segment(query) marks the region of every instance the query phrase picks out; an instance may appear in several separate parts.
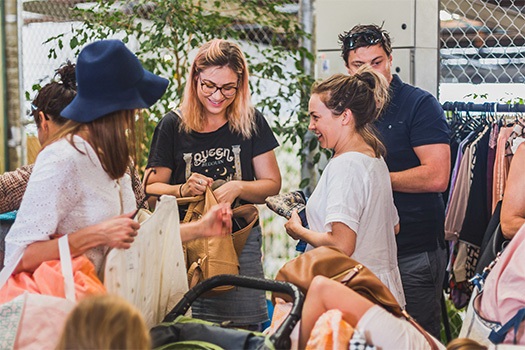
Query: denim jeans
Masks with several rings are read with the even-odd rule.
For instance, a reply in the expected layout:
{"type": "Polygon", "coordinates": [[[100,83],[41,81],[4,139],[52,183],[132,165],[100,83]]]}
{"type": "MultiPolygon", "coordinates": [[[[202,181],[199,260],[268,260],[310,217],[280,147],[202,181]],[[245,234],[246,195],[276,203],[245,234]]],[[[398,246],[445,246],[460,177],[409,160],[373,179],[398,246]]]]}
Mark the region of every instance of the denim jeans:
{"type": "Polygon", "coordinates": [[[445,273],[446,263],[446,250],[438,247],[435,251],[424,252],[398,257],[398,262],[406,300],[406,311],[428,332],[438,339],[440,339],[441,308],[440,302],[443,291],[443,281],[445,273]]]}

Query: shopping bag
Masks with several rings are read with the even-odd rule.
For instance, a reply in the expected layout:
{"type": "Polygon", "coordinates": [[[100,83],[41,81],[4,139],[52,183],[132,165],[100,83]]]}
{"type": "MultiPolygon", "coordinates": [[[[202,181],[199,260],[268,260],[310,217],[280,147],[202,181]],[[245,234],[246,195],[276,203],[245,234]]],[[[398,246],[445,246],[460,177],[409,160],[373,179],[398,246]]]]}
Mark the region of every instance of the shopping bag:
{"type": "MultiPolygon", "coordinates": [[[[59,292],[65,297],[60,297],[35,293],[46,288],[38,287],[38,282],[35,282],[33,292],[25,291],[14,298],[0,305],[0,349],[54,349],[57,345],[68,314],[74,307],[76,303],[75,290],[75,284],[67,235],[59,239],[60,263],[60,268],[62,275],[61,282],[50,279],[48,283],[58,283],[63,289],[59,292]]],[[[6,287],[5,283],[16,265],[5,267],[0,276],[0,286],[6,287]]],[[[59,288],[51,288],[56,292],[59,288]]]]}
{"type": "Polygon", "coordinates": [[[128,250],[113,249],[107,254],[104,270],[104,283],[109,293],[117,294],[125,299],[141,311],[148,327],[158,324],[164,317],[177,303],[188,290],[184,257],[180,235],[180,230],[177,201],[174,196],[161,196],[155,211],[150,215],[141,210],[137,216],[141,225],[135,240],[128,250]]]}
{"type": "Polygon", "coordinates": [[[484,319],[480,316],[479,311],[475,309],[476,300],[479,306],[479,300],[480,294],[477,288],[474,288],[466,312],[460,331],[459,336],[461,338],[468,338],[474,340],[483,345],[488,346],[490,345],[489,336],[493,328],[496,329],[500,327],[500,324],[484,319]]]}
{"type": "MultiPolygon", "coordinates": [[[[184,244],[188,283],[190,288],[208,278],[222,274],[233,274],[235,275],[239,273],[239,265],[238,256],[231,236],[222,236],[218,237],[206,237],[193,240],[184,244]]],[[[198,221],[217,201],[209,185],[206,189],[204,196],[178,198],[179,205],[187,205],[188,207],[183,222],[198,221]]],[[[223,286],[214,290],[215,293],[231,290],[233,286],[223,286]]]]}

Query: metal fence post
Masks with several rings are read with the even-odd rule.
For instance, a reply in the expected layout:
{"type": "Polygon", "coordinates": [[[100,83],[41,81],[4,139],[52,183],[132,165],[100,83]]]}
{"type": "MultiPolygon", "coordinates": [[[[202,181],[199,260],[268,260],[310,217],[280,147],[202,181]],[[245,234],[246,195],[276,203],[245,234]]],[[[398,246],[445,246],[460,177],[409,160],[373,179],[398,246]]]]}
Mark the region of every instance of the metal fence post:
{"type": "MultiPolygon", "coordinates": [[[[299,19],[303,29],[307,33],[311,35],[310,37],[304,37],[301,44],[304,48],[313,54],[315,54],[315,38],[313,37],[314,33],[314,21],[313,0],[300,0],[299,13],[299,19]]],[[[313,136],[311,132],[307,132],[305,137],[302,151],[305,156],[304,161],[301,165],[301,179],[309,178],[310,179],[309,183],[303,190],[307,197],[313,192],[317,179],[316,167],[313,161],[313,155],[310,151],[308,146],[312,140],[313,136]]],[[[314,77],[314,62],[305,58],[303,61],[303,68],[306,74],[314,77]]],[[[302,96],[301,100],[305,100],[309,97],[302,96]]]]}

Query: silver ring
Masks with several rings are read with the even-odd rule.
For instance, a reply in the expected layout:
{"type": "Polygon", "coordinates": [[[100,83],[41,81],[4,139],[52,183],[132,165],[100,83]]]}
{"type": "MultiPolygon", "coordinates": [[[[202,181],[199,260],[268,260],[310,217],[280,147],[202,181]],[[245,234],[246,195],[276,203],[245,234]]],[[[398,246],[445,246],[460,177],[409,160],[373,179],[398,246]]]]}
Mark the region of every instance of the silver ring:
{"type": "Polygon", "coordinates": [[[198,181],[199,185],[202,185],[202,180],[200,180],[198,181]]]}

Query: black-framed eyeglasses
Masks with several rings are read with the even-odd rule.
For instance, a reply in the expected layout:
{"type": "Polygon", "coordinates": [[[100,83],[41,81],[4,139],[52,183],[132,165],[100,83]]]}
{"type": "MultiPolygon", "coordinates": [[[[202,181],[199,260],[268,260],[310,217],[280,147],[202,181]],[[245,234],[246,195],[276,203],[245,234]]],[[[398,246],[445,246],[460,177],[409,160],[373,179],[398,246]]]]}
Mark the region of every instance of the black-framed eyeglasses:
{"type": "Polygon", "coordinates": [[[351,50],[356,49],[360,45],[365,46],[374,45],[379,43],[383,43],[384,38],[383,33],[375,31],[369,30],[365,30],[367,31],[359,32],[347,35],[343,40],[343,44],[345,49],[351,50]]]}
{"type": "Polygon", "coordinates": [[[234,96],[237,92],[238,87],[231,84],[227,84],[220,87],[211,82],[203,80],[204,79],[200,78],[200,83],[202,92],[207,96],[213,95],[218,89],[224,97],[229,98],[234,96]]]}

